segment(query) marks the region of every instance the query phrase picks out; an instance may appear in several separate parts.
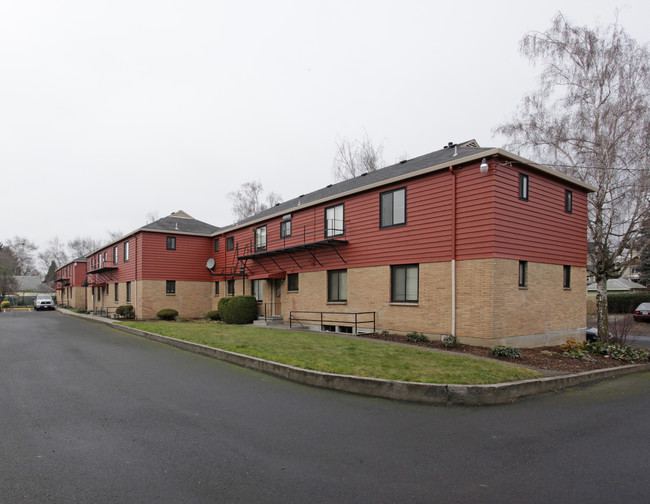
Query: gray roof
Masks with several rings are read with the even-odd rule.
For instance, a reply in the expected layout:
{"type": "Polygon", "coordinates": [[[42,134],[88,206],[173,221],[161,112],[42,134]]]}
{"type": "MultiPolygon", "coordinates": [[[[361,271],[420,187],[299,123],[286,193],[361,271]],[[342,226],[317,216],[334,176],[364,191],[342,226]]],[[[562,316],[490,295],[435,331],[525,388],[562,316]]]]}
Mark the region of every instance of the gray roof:
{"type": "Polygon", "coordinates": [[[393,165],[327,186],[323,188],[279,204],[255,215],[219,230],[223,231],[245,225],[255,221],[261,220],[280,213],[287,213],[301,206],[310,204],[360,190],[392,180],[411,175],[415,176],[419,171],[439,165],[463,160],[468,161],[486,152],[495,150],[491,148],[480,148],[475,140],[456,145],[451,145],[440,150],[411,159],[405,160],[393,165]]]}
{"type": "Polygon", "coordinates": [[[18,283],[18,292],[50,293],[56,291],[46,284],[42,282],[42,278],[39,276],[15,276],[15,278],[18,283]]]}
{"type": "MultiPolygon", "coordinates": [[[[645,286],[623,278],[617,279],[611,279],[607,280],[607,291],[625,291],[640,290],[644,290],[647,288],[645,286]]],[[[588,284],[587,291],[597,291],[597,283],[588,284]]]]}
{"type": "Polygon", "coordinates": [[[212,225],[195,219],[183,211],[180,210],[147,225],[143,226],[140,230],[166,231],[182,233],[210,235],[218,231],[218,227],[212,225]]]}

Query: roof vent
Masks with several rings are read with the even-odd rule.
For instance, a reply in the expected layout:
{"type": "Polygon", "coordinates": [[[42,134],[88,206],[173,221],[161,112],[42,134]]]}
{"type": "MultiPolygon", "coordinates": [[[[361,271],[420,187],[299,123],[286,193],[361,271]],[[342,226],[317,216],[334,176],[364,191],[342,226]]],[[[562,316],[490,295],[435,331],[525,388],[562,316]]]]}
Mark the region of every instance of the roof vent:
{"type": "Polygon", "coordinates": [[[330,184],[325,187],[329,188],[332,187],[332,184],[330,184]]]}
{"type": "Polygon", "coordinates": [[[404,164],[409,161],[406,159],[403,160],[402,160],[398,163],[400,164],[404,164]]]}

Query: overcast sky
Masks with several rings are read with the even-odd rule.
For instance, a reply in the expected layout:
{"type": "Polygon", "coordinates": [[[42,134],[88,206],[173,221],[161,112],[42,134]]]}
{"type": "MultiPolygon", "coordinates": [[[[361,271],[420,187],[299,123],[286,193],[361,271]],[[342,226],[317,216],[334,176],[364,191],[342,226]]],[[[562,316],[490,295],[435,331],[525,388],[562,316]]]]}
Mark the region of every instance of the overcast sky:
{"type": "Polygon", "coordinates": [[[546,30],[558,9],[575,25],[609,24],[616,19],[639,43],[648,44],[649,0],[521,1],[362,1],[74,0],[0,0],[0,242],[21,234],[43,246],[56,235],[64,242],[81,235],[105,240],[110,230],[126,233],[144,225],[150,211],[163,217],[180,208],[198,219],[221,227],[233,222],[229,192],[254,179],[286,200],[333,183],[332,166],[337,139],[369,137],[383,147],[387,164],[437,150],[450,141],[459,142],[474,138],[484,147],[502,147],[506,140],[494,135],[491,130],[511,116],[524,93],[535,88],[537,71],[519,53],[519,40],[530,30],[546,30]]]}

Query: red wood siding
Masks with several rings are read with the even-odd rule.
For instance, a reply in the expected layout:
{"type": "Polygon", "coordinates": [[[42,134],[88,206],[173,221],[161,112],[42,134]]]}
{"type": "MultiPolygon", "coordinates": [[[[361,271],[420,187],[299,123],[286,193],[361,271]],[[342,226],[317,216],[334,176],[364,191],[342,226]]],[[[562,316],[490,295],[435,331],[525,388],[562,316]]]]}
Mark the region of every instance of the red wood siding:
{"type": "Polygon", "coordinates": [[[212,276],[206,266],[206,262],[214,254],[213,239],[201,236],[191,236],[171,233],[167,234],[163,233],[138,232],[138,266],[137,279],[156,280],[201,281],[212,281],[212,276]],[[176,239],[176,250],[167,250],[166,238],[173,235],[176,239]]]}
{"type": "MultiPolygon", "coordinates": [[[[267,251],[324,239],[325,208],[343,203],[347,243],[336,246],[343,260],[332,249],[324,248],[312,251],[318,262],[306,250],[292,253],[299,266],[285,253],[269,257],[257,257],[247,261],[248,272],[257,275],[282,271],[291,272],[384,265],[447,261],[452,259],[452,243],[453,175],[448,169],[303,209],[292,211],[292,237],[280,241],[281,216],[220,236],[220,252],[212,254],[217,264],[216,269],[237,265],[236,250],[241,255],[253,252],[254,230],[261,225],[267,225],[267,251]],[[407,193],[407,224],[384,229],[379,228],[380,193],[405,186],[407,193]],[[235,237],[236,251],[227,251],[226,242],[229,236],[235,237]]],[[[479,173],[479,161],[456,169],[456,258],[460,260],[490,257],[499,257],[580,266],[586,266],[586,191],[532,169],[501,166],[506,160],[493,160],[489,173],[479,173]],[[529,175],[529,201],[520,201],[518,192],[519,174],[522,170],[529,175]],[[573,214],[566,213],[564,205],[565,189],[573,190],[573,214]]]]}
{"type": "Polygon", "coordinates": [[[504,166],[497,169],[497,178],[498,182],[495,186],[495,254],[499,257],[586,267],[587,259],[587,194],[583,190],[539,172],[519,167],[504,166]],[[529,201],[519,200],[519,172],[529,174],[529,201]],[[573,212],[568,214],[565,210],[565,189],[573,190],[573,212]]]}

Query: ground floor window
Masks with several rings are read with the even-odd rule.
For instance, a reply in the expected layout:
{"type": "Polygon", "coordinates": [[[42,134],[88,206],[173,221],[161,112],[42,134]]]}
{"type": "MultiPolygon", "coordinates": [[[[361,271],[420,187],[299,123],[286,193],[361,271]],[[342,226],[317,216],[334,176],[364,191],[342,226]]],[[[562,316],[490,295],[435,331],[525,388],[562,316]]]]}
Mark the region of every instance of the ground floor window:
{"type": "Polygon", "coordinates": [[[220,293],[219,282],[217,282],[219,281],[215,282],[215,295],[219,295],[220,293]]]}
{"type": "Polygon", "coordinates": [[[519,261],[519,273],[518,278],[519,276],[518,283],[519,287],[527,287],[527,281],[528,265],[527,261],[519,261]]]}
{"type": "Polygon", "coordinates": [[[287,290],[291,292],[297,292],[299,289],[299,278],[298,273],[287,274],[287,290]]]}
{"type": "Polygon", "coordinates": [[[131,302],[131,282],[126,282],[126,301],[127,303],[131,302]]]}
{"type": "Polygon", "coordinates": [[[263,280],[252,280],[251,283],[251,290],[252,294],[256,299],[259,303],[263,301],[263,280]]]}
{"type": "Polygon", "coordinates": [[[400,265],[398,266],[391,266],[391,302],[402,302],[417,303],[419,294],[419,265],[400,265]]]}
{"type": "Polygon", "coordinates": [[[571,266],[566,265],[564,266],[563,267],[563,287],[568,290],[571,286],[571,266]]]}
{"type": "Polygon", "coordinates": [[[175,281],[168,281],[170,280],[166,281],[166,294],[175,294],[175,281]]]}
{"type": "Polygon", "coordinates": [[[347,301],[347,270],[333,270],[328,272],[328,302],[343,302],[347,301]]]}
{"type": "Polygon", "coordinates": [[[118,286],[120,284],[116,283],[114,285],[114,301],[119,301],[118,286]]]}
{"type": "Polygon", "coordinates": [[[235,280],[228,280],[227,283],[227,292],[228,296],[234,296],[235,294],[235,280]]]}

